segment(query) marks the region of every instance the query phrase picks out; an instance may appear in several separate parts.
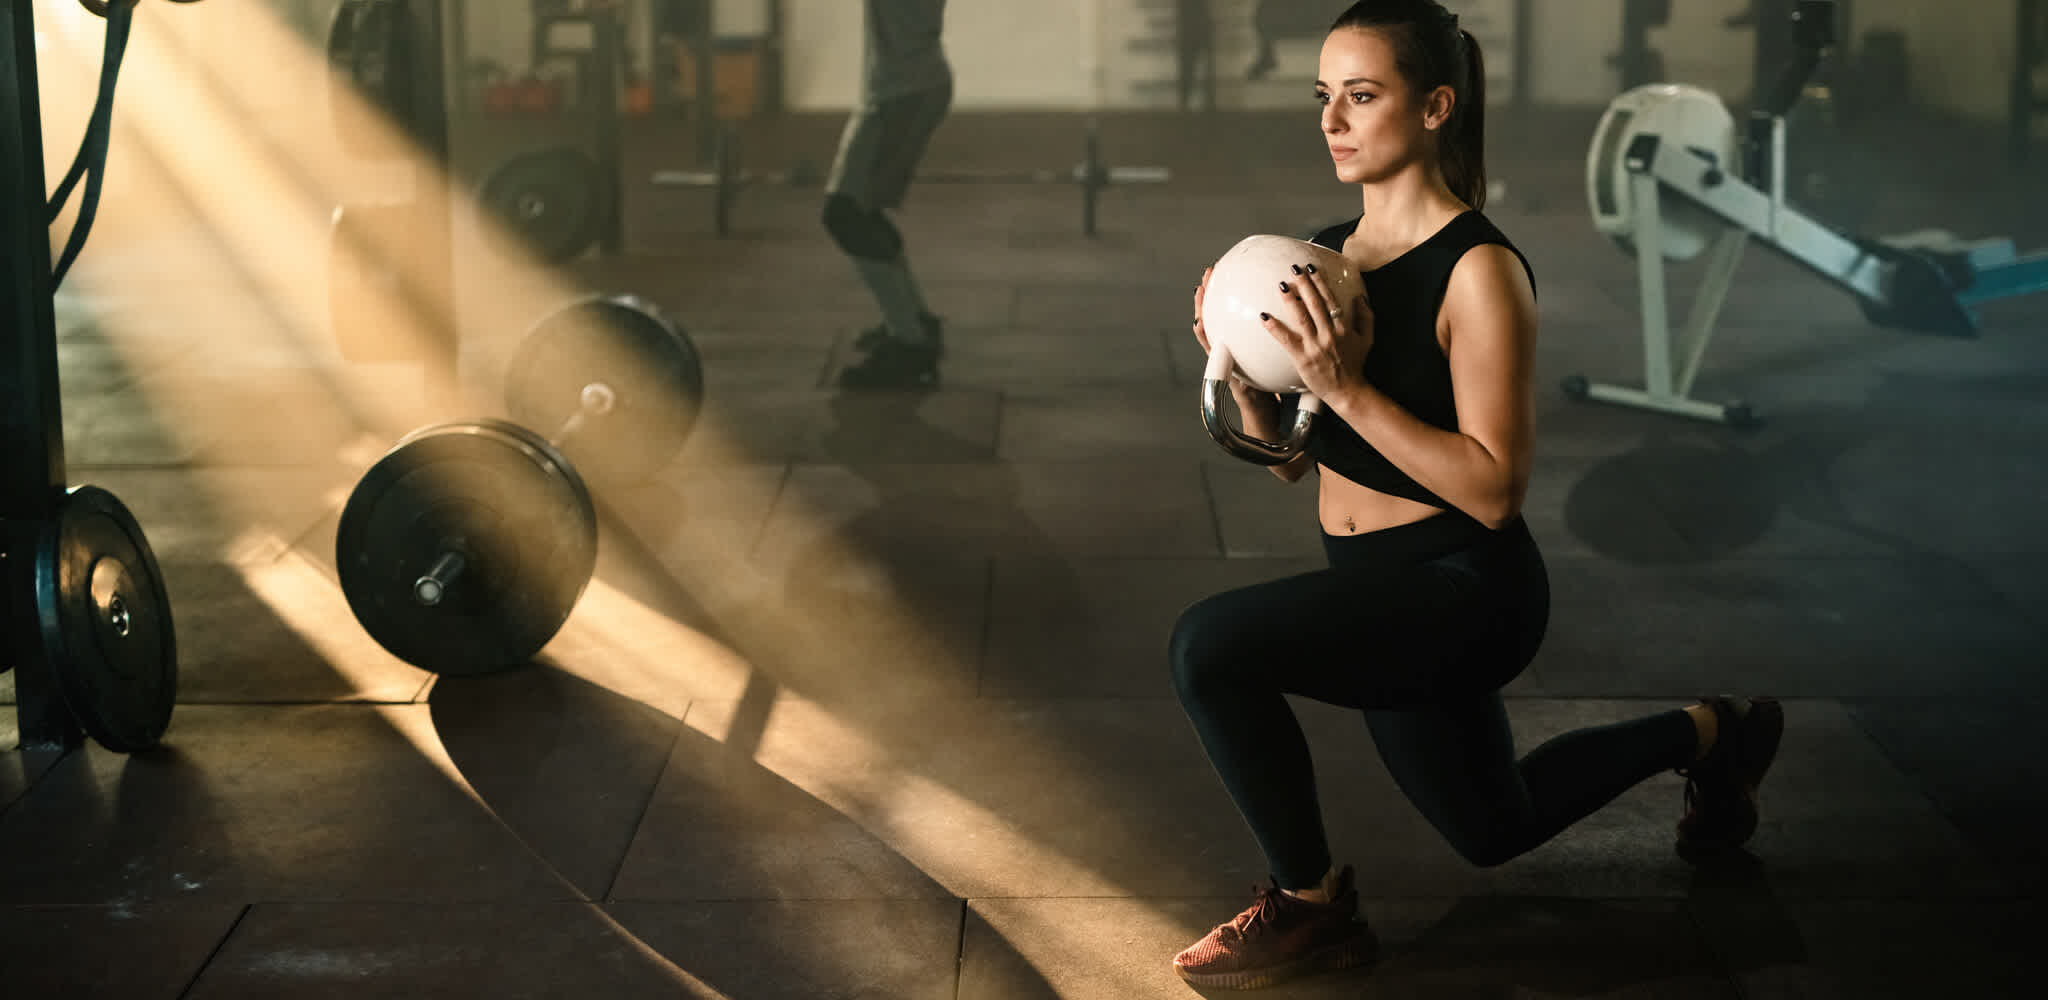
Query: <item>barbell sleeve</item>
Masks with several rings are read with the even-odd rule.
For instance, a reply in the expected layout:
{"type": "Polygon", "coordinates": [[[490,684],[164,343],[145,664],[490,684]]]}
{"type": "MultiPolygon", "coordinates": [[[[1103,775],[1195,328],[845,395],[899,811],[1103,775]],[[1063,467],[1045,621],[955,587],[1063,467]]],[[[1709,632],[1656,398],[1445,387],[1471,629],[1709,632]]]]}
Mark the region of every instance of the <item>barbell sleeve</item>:
{"type": "Polygon", "coordinates": [[[561,428],[548,442],[560,450],[587,426],[591,419],[604,416],[612,412],[617,402],[617,392],[604,382],[593,382],[584,386],[579,396],[579,408],[566,420],[561,428]]]}
{"type": "Polygon", "coordinates": [[[447,589],[460,577],[467,564],[463,556],[453,550],[441,554],[430,569],[414,583],[414,596],[419,603],[428,607],[437,607],[445,597],[447,589]]]}

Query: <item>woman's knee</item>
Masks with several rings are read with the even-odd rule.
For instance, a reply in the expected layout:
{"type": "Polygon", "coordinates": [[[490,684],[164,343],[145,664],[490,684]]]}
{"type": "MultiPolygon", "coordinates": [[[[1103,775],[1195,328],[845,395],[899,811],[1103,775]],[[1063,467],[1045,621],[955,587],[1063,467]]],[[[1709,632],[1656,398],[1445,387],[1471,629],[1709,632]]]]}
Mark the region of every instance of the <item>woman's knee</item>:
{"type": "Polygon", "coordinates": [[[1444,773],[1426,787],[1419,787],[1412,778],[1401,785],[1417,808],[1457,854],[1473,866],[1484,869],[1497,867],[1521,855],[1533,844],[1531,816],[1516,803],[1501,801],[1482,791],[1464,775],[1444,773]]]}
{"type": "Polygon", "coordinates": [[[1243,667],[1234,634],[1237,625],[1229,615],[1219,612],[1213,597],[1198,602],[1183,611],[1174,628],[1169,643],[1169,661],[1175,689],[1184,703],[1203,697],[1230,683],[1233,673],[1243,667]]]}
{"type": "Polygon", "coordinates": [[[1529,845],[1523,825],[1507,815],[1497,815],[1480,822],[1457,824],[1441,822],[1435,824],[1448,843],[1458,855],[1475,867],[1486,869],[1498,867],[1525,853],[1529,845]]]}
{"type": "Polygon", "coordinates": [[[1475,867],[1486,869],[1498,867],[1517,857],[1522,853],[1521,849],[1506,837],[1494,834],[1481,834],[1474,836],[1468,836],[1452,841],[1452,845],[1459,855],[1475,867]]]}

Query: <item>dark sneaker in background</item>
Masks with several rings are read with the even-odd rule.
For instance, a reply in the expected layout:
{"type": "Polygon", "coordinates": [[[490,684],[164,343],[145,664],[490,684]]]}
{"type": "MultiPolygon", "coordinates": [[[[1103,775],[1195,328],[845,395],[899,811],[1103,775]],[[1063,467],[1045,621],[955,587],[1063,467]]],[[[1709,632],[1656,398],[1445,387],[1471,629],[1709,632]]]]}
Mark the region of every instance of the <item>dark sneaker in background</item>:
{"type": "Polygon", "coordinates": [[[934,345],[911,345],[892,338],[884,338],[863,360],[842,370],[839,377],[839,386],[852,389],[930,389],[938,386],[938,348],[934,345]]]}

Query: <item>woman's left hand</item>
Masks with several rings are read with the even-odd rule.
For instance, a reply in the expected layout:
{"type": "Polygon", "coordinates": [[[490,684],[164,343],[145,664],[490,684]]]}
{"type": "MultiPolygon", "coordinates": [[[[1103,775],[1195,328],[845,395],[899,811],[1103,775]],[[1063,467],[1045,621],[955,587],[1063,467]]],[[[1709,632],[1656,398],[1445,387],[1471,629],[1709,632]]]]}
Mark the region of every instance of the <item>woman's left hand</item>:
{"type": "Polygon", "coordinates": [[[1364,295],[1358,296],[1349,316],[1336,306],[1324,277],[1311,265],[1304,265],[1290,278],[1281,283],[1291,315],[1261,317],[1268,332],[1287,351],[1308,391],[1324,399],[1364,382],[1362,365],[1373,344],[1373,316],[1364,295]]]}

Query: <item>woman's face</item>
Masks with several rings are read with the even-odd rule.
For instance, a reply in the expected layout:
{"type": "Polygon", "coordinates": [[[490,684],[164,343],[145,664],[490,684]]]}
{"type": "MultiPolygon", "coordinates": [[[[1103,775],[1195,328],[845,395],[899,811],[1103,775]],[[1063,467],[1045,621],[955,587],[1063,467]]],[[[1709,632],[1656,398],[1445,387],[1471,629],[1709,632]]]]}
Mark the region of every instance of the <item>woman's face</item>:
{"type": "Polygon", "coordinates": [[[1419,159],[1433,155],[1433,131],[1449,113],[1450,88],[1438,88],[1434,95],[1419,95],[1397,69],[1393,45],[1381,30],[1345,27],[1329,33],[1322,48],[1315,92],[1322,109],[1321,126],[1339,179],[1347,183],[1363,183],[1386,178],[1419,159]]]}

